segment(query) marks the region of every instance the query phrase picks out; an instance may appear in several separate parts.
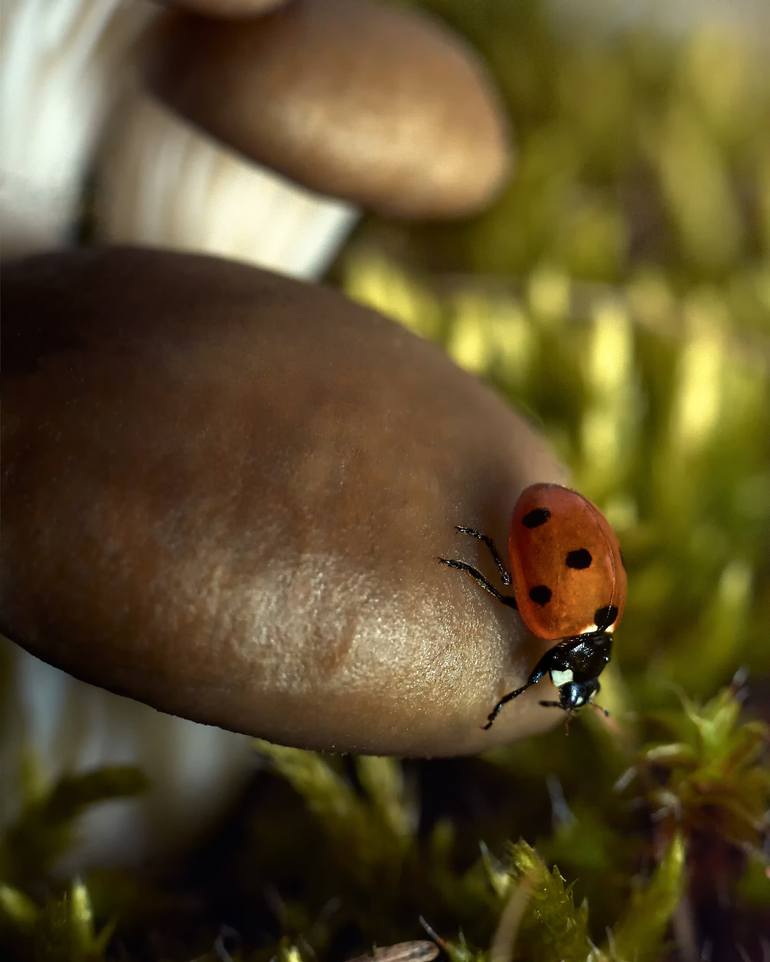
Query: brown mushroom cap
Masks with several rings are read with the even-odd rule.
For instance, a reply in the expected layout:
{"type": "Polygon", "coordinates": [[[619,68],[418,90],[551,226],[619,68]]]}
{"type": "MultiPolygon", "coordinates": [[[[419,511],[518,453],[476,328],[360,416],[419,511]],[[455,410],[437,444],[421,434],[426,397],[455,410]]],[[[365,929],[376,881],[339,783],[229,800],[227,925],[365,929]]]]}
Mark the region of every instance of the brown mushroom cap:
{"type": "Polygon", "coordinates": [[[227,17],[238,17],[251,16],[271,10],[288,0],[160,0],[170,5],[185,8],[195,12],[210,16],[227,17]]]}
{"type": "Polygon", "coordinates": [[[472,752],[553,725],[558,714],[536,705],[543,692],[529,693],[507,707],[490,733],[480,728],[497,697],[521,681],[547,644],[532,640],[516,617],[461,574],[437,563],[437,555],[454,556],[491,568],[480,546],[454,531],[457,522],[479,526],[504,543],[509,514],[520,490],[531,482],[564,478],[542,441],[492,391],[454,366],[439,349],[329,290],[215,258],[131,249],[58,252],[9,265],[5,273],[3,396],[3,532],[0,574],[0,626],[10,639],[78,677],[184,717],[305,747],[416,755],[472,752]]]}
{"type": "Polygon", "coordinates": [[[503,110],[479,60],[464,42],[426,14],[371,0],[296,0],[273,13],[244,22],[214,21],[174,14],[165,20],[149,72],[154,91],[181,114],[245,155],[320,193],[334,195],[388,215],[411,217],[451,217],[473,212],[484,206],[501,186],[509,167],[508,132],[503,110]]]}

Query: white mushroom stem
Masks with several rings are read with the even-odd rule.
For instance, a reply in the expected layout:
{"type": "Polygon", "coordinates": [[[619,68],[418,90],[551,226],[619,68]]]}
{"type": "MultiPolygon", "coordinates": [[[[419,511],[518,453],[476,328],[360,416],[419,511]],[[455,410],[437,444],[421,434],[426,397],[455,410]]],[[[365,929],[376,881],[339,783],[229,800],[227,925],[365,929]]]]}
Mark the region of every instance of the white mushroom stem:
{"type": "Polygon", "coordinates": [[[67,241],[80,214],[82,183],[105,118],[129,77],[133,44],[156,11],[151,4],[118,0],[4,0],[0,25],[0,217],[5,254],[19,254],[48,248],[67,241]]]}
{"type": "MultiPolygon", "coordinates": [[[[145,706],[78,682],[0,638],[0,659],[4,689],[0,730],[0,769],[7,777],[0,795],[0,817],[12,817],[18,800],[18,769],[22,756],[28,753],[47,780],[64,773],[117,763],[136,764],[148,774],[153,786],[146,800],[106,805],[85,819],[76,867],[88,862],[143,857],[161,847],[180,844],[222,809],[250,769],[250,752],[246,738],[160,714],[145,706]]],[[[4,257],[46,250],[68,242],[82,213],[82,191],[105,120],[131,80],[135,45],[150,19],[158,14],[158,5],[132,0],[4,0],[0,25],[0,216],[4,257]]]]}
{"type": "Polygon", "coordinates": [[[132,765],[141,768],[151,781],[146,796],[96,807],[79,823],[78,843],[61,868],[76,872],[89,865],[135,862],[173,850],[189,842],[219,815],[243,785],[254,762],[249,738],[161,713],[145,705],[79,681],[41,661],[0,637],[0,663],[11,685],[4,698],[0,748],[0,770],[7,776],[0,802],[0,817],[4,822],[15,816],[20,800],[19,763],[30,758],[46,782],[63,774],[89,771],[106,765],[132,765]]]}
{"type": "Polygon", "coordinates": [[[299,278],[318,278],[333,257],[358,216],[354,208],[347,203],[310,192],[245,159],[177,116],[144,92],[136,91],[123,104],[105,145],[96,172],[96,232],[100,238],[111,242],[136,243],[227,256],[299,278]]]}

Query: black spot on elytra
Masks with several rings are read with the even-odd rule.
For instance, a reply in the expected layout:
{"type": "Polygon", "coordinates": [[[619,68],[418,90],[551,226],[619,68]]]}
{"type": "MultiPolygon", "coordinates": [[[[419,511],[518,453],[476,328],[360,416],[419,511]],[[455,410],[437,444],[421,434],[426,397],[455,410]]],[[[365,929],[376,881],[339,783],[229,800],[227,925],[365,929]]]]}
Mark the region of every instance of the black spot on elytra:
{"type": "Polygon", "coordinates": [[[580,548],[568,552],[566,556],[565,563],[567,567],[575,569],[585,569],[591,566],[592,560],[592,555],[586,548],[580,548]]]}
{"type": "Polygon", "coordinates": [[[530,589],[529,596],[532,601],[542,607],[550,602],[552,595],[552,590],[545,585],[537,585],[530,589]]]}
{"type": "Polygon", "coordinates": [[[597,609],[594,615],[594,620],[599,630],[604,630],[616,621],[618,614],[618,608],[613,605],[609,605],[597,609]]]}
{"type": "Polygon", "coordinates": [[[537,508],[530,511],[522,517],[521,522],[524,526],[531,529],[540,526],[549,520],[551,513],[547,508],[537,508]]]}

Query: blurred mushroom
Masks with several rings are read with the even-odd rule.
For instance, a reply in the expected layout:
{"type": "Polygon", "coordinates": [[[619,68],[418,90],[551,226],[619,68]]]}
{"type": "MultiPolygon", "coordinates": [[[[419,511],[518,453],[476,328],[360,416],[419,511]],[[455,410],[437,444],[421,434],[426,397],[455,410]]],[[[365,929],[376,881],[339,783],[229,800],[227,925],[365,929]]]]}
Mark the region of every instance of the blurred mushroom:
{"type": "Polygon", "coordinates": [[[106,116],[125,87],[131,70],[133,45],[156,10],[151,4],[127,3],[118,0],[7,0],[2,5],[0,44],[0,214],[3,253],[16,255],[68,242],[82,211],[82,187],[95,142],[99,139],[106,116]]]}
{"type": "Polygon", "coordinates": [[[111,241],[144,243],[188,251],[201,251],[237,259],[299,277],[315,277],[321,274],[354,223],[355,213],[349,204],[310,192],[247,160],[186,122],[147,93],[136,92],[121,110],[120,127],[102,155],[96,196],[95,227],[97,236],[111,241]]]}
{"type": "Polygon", "coordinates": [[[287,1],[285,0],[160,0],[171,6],[176,6],[210,16],[233,17],[244,17],[268,11],[287,1]]]}
{"type": "MultiPolygon", "coordinates": [[[[562,478],[560,468],[532,430],[483,385],[454,366],[439,349],[330,291],[208,257],[126,249],[42,255],[7,267],[5,279],[3,465],[4,528],[0,572],[0,622],[5,635],[74,676],[187,718],[304,747],[410,755],[447,755],[472,752],[545,728],[558,719],[526,696],[514,703],[490,733],[480,729],[492,703],[522,677],[541,646],[524,632],[516,618],[435,560],[458,549],[455,523],[477,524],[503,540],[510,509],[520,489],[535,480],[562,478]]],[[[220,793],[201,788],[194,809],[203,812],[220,793]]],[[[163,767],[149,756],[150,777],[163,779],[163,767]]],[[[109,713],[98,736],[109,746],[109,713]]],[[[125,740],[125,718],[112,734],[125,740]]]]}
{"type": "Polygon", "coordinates": [[[479,60],[461,39],[426,14],[370,0],[296,0],[265,16],[232,22],[170,13],[159,26],[148,70],[150,87],[165,106],[138,90],[117,119],[99,167],[96,218],[99,235],[110,240],[134,241],[224,254],[300,276],[316,276],[323,270],[362,207],[401,218],[446,218],[471,214],[490,202],[507,176],[510,159],[507,125],[502,107],[479,60]]]}

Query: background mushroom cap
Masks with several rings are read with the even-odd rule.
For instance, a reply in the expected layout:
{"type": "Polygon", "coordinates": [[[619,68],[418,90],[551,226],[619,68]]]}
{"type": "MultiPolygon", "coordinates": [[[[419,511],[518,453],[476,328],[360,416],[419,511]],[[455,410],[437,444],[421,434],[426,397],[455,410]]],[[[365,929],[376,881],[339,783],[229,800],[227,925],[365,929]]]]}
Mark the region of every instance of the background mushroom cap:
{"type": "Polygon", "coordinates": [[[188,9],[205,15],[227,17],[244,17],[251,16],[271,10],[288,0],[160,0],[169,5],[188,9]]]}
{"type": "Polygon", "coordinates": [[[425,14],[367,0],[296,0],[272,13],[244,22],[215,21],[176,14],[164,19],[148,73],[154,91],[183,115],[244,154],[318,192],[338,196],[389,215],[440,218],[472,213],[488,203],[507,176],[510,155],[506,120],[496,94],[478,58],[462,40],[425,14]]]}
{"type": "Polygon", "coordinates": [[[454,366],[437,348],[333,292],[214,258],[126,249],[54,253],[9,265],[5,276],[2,573],[0,608],[3,632],[32,652],[75,675],[179,715],[301,746],[411,755],[468,753],[554,724],[558,716],[527,695],[508,707],[489,734],[480,727],[498,696],[520,682],[545,646],[525,634],[516,616],[435,558],[456,555],[488,567],[479,546],[454,532],[455,523],[475,524],[504,541],[510,510],[521,488],[537,480],[563,480],[560,469],[534,432],[483,385],[454,366]]]}

